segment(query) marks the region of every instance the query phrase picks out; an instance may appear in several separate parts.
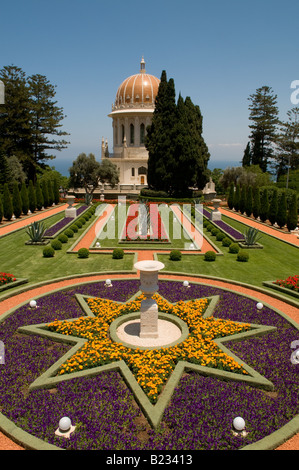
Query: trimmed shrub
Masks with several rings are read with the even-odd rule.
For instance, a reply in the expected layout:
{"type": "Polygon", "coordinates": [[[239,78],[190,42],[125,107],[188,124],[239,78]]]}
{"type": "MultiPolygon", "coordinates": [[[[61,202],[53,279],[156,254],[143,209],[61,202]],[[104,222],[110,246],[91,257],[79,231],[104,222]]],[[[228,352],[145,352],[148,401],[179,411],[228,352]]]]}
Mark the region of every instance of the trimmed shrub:
{"type": "Polygon", "coordinates": [[[242,250],[240,250],[237,255],[237,261],[243,262],[247,262],[249,259],[249,255],[246,251],[242,250]]]}
{"type": "Polygon", "coordinates": [[[212,251],[207,251],[204,256],[204,260],[207,261],[215,261],[216,259],[216,253],[212,251]]]}
{"type": "Polygon", "coordinates": [[[22,207],[22,211],[24,215],[27,215],[29,208],[29,204],[28,193],[27,188],[25,182],[23,182],[21,188],[21,193],[22,207]]]}
{"type": "Polygon", "coordinates": [[[52,241],[51,244],[52,248],[54,248],[54,250],[61,250],[62,246],[62,244],[60,240],[56,239],[52,241]]]}
{"type": "Polygon", "coordinates": [[[86,219],[82,217],[81,216],[78,220],[77,223],[78,221],[81,222],[82,226],[86,223],[86,219]]]}
{"type": "Polygon", "coordinates": [[[46,246],[43,250],[43,256],[46,258],[54,257],[55,251],[53,247],[51,246],[46,246]]]}
{"type": "Polygon", "coordinates": [[[229,247],[229,252],[235,254],[237,254],[238,253],[240,249],[238,244],[236,243],[231,243],[231,245],[229,247]]]}
{"type": "Polygon", "coordinates": [[[276,221],[279,227],[282,228],[283,228],[287,221],[287,210],[286,193],[284,192],[282,192],[280,197],[279,200],[277,214],[277,219],[276,221]]]}
{"type": "Polygon", "coordinates": [[[170,260],[175,261],[179,261],[181,260],[182,256],[181,252],[178,250],[172,250],[170,253],[169,258],[170,260]]]}
{"type": "Polygon", "coordinates": [[[298,221],[298,216],[297,201],[297,197],[295,192],[290,202],[287,218],[287,227],[289,231],[293,230],[297,227],[298,221]]]}
{"type": "Polygon", "coordinates": [[[13,213],[13,207],[11,195],[7,183],[4,184],[3,197],[3,214],[5,219],[9,221],[11,220],[13,213]]]}
{"type": "Polygon", "coordinates": [[[79,232],[78,231],[78,226],[76,224],[72,224],[69,228],[75,233],[79,232]]]}
{"type": "Polygon", "coordinates": [[[257,219],[259,215],[260,211],[260,192],[259,187],[255,187],[253,191],[253,203],[252,210],[253,216],[257,219]]]}
{"type": "Polygon", "coordinates": [[[222,244],[224,247],[228,247],[232,244],[232,240],[230,238],[227,237],[223,238],[222,243],[222,244]]]}
{"type": "Polygon", "coordinates": [[[113,259],[122,259],[124,257],[124,253],[123,249],[119,248],[115,248],[113,251],[112,256],[113,259]]]}
{"type": "Polygon", "coordinates": [[[36,210],[36,195],[34,186],[32,180],[29,181],[28,190],[29,208],[32,213],[36,210]]]}
{"type": "Polygon", "coordinates": [[[49,206],[49,199],[48,188],[47,181],[45,180],[43,180],[41,184],[42,194],[43,194],[44,206],[45,208],[49,206]]]}
{"type": "Polygon", "coordinates": [[[44,199],[41,187],[39,181],[37,181],[36,186],[36,205],[38,210],[41,210],[44,205],[44,199]]]}
{"type": "Polygon", "coordinates": [[[1,194],[0,197],[0,224],[3,218],[3,208],[1,194]]]}
{"type": "Polygon", "coordinates": [[[247,190],[246,186],[244,184],[241,188],[240,193],[239,208],[239,212],[240,210],[241,214],[244,214],[246,208],[247,190]]]}
{"type": "Polygon", "coordinates": [[[58,240],[62,243],[67,243],[68,241],[68,237],[64,234],[63,233],[58,236],[58,240]]]}
{"type": "Polygon", "coordinates": [[[214,227],[214,225],[212,225],[209,221],[206,227],[206,228],[210,233],[214,227]]]}
{"type": "Polygon", "coordinates": [[[245,207],[245,211],[247,216],[250,217],[252,213],[253,203],[253,191],[251,186],[249,186],[247,190],[247,193],[245,207]]]}
{"type": "Polygon", "coordinates": [[[231,209],[232,210],[234,206],[234,185],[232,182],[229,188],[229,192],[227,201],[229,209],[231,209]]]}
{"type": "Polygon", "coordinates": [[[215,228],[212,228],[211,233],[213,236],[217,236],[218,233],[220,233],[219,229],[215,228]]]}
{"type": "Polygon", "coordinates": [[[88,258],[89,256],[89,250],[86,248],[80,248],[78,251],[78,258],[88,258]]]}
{"type": "Polygon", "coordinates": [[[236,189],[234,193],[234,202],[233,200],[234,209],[235,211],[239,211],[240,203],[240,186],[238,183],[236,186],[236,189]]]}
{"type": "Polygon", "coordinates": [[[269,208],[268,193],[267,189],[264,189],[262,193],[261,200],[260,209],[260,213],[259,215],[262,222],[265,222],[268,218],[269,208]]]}
{"type": "Polygon", "coordinates": [[[79,229],[82,228],[82,222],[81,224],[80,220],[76,220],[76,223],[75,224],[79,229]]]}
{"type": "Polygon", "coordinates": [[[72,238],[74,235],[74,231],[72,229],[68,228],[69,229],[66,229],[64,233],[68,238],[72,238]]]}
{"type": "Polygon", "coordinates": [[[53,190],[54,202],[55,204],[59,204],[60,200],[59,185],[57,180],[55,177],[53,184],[53,190]]]}
{"type": "Polygon", "coordinates": [[[219,232],[216,236],[216,240],[219,241],[221,241],[226,237],[224,233],[223,232],[219,232]]]}
{"type": "Polygon", "coordinates": [[[12,199],[13,205],[13,211],[16,218],[18,218],[21,216],[22,210],[22,204],[18,183],[15,181],[13,184],[13,195],[12,199]]]}
{"type": "Polygon", "coordinates": [[[271,224],[274,225],[276,221],[277,217],[278,207],[278,193],[277,189],[274,189],[269,207],[269,212],[268,217],[271,224]]]}

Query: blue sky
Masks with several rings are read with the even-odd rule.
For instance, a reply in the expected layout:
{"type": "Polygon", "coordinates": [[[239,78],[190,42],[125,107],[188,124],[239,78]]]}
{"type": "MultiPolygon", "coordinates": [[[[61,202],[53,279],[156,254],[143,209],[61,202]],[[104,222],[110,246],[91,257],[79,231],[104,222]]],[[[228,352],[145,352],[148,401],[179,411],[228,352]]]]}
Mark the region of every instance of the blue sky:
{"type": "Polygon", "coordinates": [[[56,99],[67,116],[63,122],[63,128],[70,133],[68,149],[56,153],[57,157],[51,162],[61,173],[66,173],[73,160],[82,152],[95,154],[99,160],[101,137],[107,138],[112,153],[112,121],[108,116],[119,85],[127,77],[139,72],[141,56],[145,58],[147,72],[160,78],[162,70],[166,70],[168,78],[174,78],[177,95],[190,96],[193,102],[200,106],[204,120],[204,136],[211,154],[210,167],[240,162],[248,140],[249,130],[248,97],[263,85],[270,86],[278,97],[278,105],[281,119],[286,119],[286,112],[294,106],[291,102],[291,82],[299,79],[298,0],[254,0],[208,0],[153,0],[145,2],[134,0],[106,2],[99,0],[12,0],[2,3],[0,10],[1,23],[0,38],[1,43],[0,68],[12,64],[22,68],[27,75],[38,73],[47,77],[56,88],[56,99]]]}

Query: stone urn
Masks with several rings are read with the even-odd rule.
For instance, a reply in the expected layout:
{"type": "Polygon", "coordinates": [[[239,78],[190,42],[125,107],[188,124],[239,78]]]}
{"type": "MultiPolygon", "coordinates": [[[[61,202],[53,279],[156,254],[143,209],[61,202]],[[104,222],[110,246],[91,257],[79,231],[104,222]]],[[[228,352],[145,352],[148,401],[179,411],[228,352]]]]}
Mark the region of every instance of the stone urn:
{"type": "Polygon", "coordinates": [[[213,199],[212,201],[214,208],[214,209],[211,214],[211,220],[213,221],[217,221],[221,220],[221,212],[219,211],[219,207],[222,201],[221,199],[213,199]]]}
{"type": "Polygon", "coordinates": [[[76,218],[77,214],[76,208],[74,207],[72,207],[75,201],[75,196],[71,195],[67,195],[66,198],[66,200],[68,204],[68,206],[65,211],[65,217],[72,218],[76,218]]]}
{"type": "Polygon", "coordinates": [[[140,288],[146,299],[141,302],[140,317],[140,338],[158,338],[158,306],[156,302],[152,297],[158,290],[158,274],[160,270],[164,268],[164,264],[158,261],[150,260],[146,260],[135,263],[134,267],[140,272],[140,288]]]}

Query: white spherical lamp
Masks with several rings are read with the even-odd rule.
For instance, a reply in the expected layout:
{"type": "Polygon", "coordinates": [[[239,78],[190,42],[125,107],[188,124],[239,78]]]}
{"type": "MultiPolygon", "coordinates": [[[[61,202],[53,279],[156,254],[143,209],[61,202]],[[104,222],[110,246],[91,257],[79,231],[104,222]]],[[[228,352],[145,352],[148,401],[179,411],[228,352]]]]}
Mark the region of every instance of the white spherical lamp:
{"type": "Polygon", "coordinates": [[[185,280],[184,282],[183,280],[183,285],[184,287],[188,287],[189,285],[189,281],[185,280]]]}
{"type": "Polygon", "coordinates": [[[62,432],[68,432],[70,429],[72,425],[70,418],[66,417],[64,417],[60,419],[59,424],[59,430],[62,432]]]}
{"type": "Polygon", "coordinates": [[[100,242],[96,242],[96,246],[97,248],[101,247],[101,246],[100,242]]]}
{"type": "Polygon", "coordinates": [[[38,303],[34,300],[31,300],[29,304],[31,308],[36,308],[37,304],[38,303]]]}
{"type": "Polygon", "coordinates": [[[262,310],[263,308],[263,304],[260,302],[259,301],[256,305],[256,307],[258,310],[262,310]]]}
{"type": "Polygon", "coordinates": [[[236,431],[240,432],[244,430],[245,428],[245,422],[243,418],[241,417],[235,417],[233,421],[233,426],[236,431]]]}
{"type": "Polygon", "coordinates": [[[112,285],[111,280],[110,279],[106,279],[105,284],[107,287],[111,287],[112,285]]]}

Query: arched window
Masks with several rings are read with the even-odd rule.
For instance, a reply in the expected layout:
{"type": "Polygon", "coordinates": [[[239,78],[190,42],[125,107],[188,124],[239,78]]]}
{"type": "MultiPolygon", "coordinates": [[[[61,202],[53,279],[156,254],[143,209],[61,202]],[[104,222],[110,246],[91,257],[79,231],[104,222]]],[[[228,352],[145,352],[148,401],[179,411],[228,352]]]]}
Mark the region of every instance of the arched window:
{"type": "Polygon", "coordinates": [[[130,124],[130,144],[134,144],[134,125],[132,124],[130,124]]]}
{"type": "Polygon", "coordinates": [[[133,166],[131,169],[131,176],[134,177],[135,177],[135,169],[133,166]]]}
{"type": "Polygon", "coordinates": [[[140,144],[144,144],[145,140],[145,126],[143,122],[140,126],[140,144]]]}

